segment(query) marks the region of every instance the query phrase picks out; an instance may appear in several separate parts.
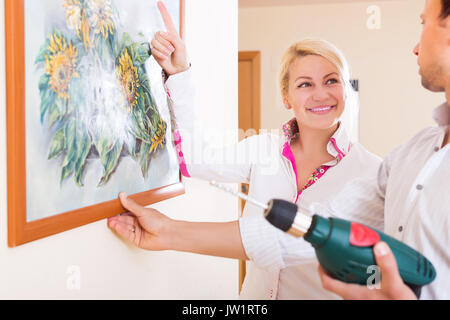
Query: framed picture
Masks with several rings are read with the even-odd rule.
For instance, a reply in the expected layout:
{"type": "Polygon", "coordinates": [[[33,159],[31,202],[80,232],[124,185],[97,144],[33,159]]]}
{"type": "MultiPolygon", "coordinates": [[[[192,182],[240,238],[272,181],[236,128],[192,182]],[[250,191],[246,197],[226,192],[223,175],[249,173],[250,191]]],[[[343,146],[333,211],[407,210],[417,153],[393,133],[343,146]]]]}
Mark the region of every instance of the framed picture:
{"type": "MultiPolygon", "coordinates": [[[[154,0],[5,0],[7,89],[8,246],[12,247],[90,223],[125,211],[118,199],[118,193],[122,190],[141,205],[149,205],[184,193],[175,149],[172,142],[172,126],[167,96],[163,83],[161,69],[150,54],[149,43],[156,31],[164,30],[164,24],[154,0]]],[[[164,0],[166,5],[181,34],[183,22],[183,0],[164,0]]]]}

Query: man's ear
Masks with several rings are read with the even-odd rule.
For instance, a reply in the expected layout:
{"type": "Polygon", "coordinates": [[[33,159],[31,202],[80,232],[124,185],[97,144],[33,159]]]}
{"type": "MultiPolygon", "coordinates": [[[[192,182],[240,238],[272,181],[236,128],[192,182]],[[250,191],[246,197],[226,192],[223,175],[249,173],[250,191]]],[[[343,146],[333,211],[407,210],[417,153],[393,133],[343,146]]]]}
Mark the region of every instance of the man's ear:
{"type": "Polygon", "coordinates": [[[450,15],[448,16],[444,19],[443,20],[443,26],[447,31],[448,37],[447,42],[450,47],[450,15]]]}
{"type": "Polygon", "coordinates": [[[440,20],[439,23],[440,26],[446,28],[448,30],[450,30],[450,15],[445,18],[443,18],[439,17],[438,19],[440,20]]]}

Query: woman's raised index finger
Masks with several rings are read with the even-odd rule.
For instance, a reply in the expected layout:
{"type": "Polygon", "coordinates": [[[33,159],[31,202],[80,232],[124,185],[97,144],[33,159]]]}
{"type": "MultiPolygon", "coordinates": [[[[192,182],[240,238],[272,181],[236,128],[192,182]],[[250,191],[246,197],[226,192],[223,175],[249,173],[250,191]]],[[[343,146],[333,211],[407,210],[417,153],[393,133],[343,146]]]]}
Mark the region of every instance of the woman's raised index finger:
{"type": "Polygon", "coordinates": [[[163,19],[163,20],[168,32],[178,33],[176,28],[168,11],[166,7],[162,1],[158,1],[157,4],[159,10],[163,19]]]}

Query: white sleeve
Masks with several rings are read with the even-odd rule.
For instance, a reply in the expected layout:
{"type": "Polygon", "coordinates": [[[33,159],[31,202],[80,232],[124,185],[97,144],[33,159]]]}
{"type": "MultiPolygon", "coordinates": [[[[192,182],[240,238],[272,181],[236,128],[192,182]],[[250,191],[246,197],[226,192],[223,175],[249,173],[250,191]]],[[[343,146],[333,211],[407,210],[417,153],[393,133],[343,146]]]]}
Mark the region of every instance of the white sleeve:
{"type": "Polygon", "coordinates": [[[174,142],[182,174],[187,177],[192,177],[223,182],[249,183],[252,160],[248,156],[254,148],[259,139],[255,136],[246,139],[238,143],[234,142],[227,144],[222,141],[209,141],[211,137],[211,133],[205,131],[197,115],[195,96],[195,88],[192,77],[192,67],[186,71],[170,76],[166,82],[166,87],[172,106],[172,111],[178,128],[174,132],[174,142]]]}
{"type": "Polygon", "coordinates": [[[246,253],[249,259],[253,261],[257,266],[267,270],[274,271],[282,269],[291,265],[295,265],[310,262],[315,260],[315,255],[312,246],[302,238],[296,238],[274,227],[261,215],[255,215],[240,218],[239,223],[242,241],[246,253]]]}
{"type": "Polygon", "coordinates": [[[389,165],[385,159],[379,166],[376,174],[363,178],[354,179],[345,184],[341,191],[327,204],[326,210],[329,216],[349,220],[370,226],[381,231],[384,231],[384,215],[385,195],[389,172],[389,165]]]}

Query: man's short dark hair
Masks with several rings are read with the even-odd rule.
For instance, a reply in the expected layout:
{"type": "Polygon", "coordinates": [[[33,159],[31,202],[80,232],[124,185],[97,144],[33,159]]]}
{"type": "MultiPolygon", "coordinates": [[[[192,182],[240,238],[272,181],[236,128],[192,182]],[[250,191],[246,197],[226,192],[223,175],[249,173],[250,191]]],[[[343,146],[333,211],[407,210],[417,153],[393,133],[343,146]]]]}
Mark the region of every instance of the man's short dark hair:
{"type": "Polygon", "coordinates": [[[442,19],[446,19],[450,14],[450,0],[441,0],[442,6],[442,8],[440,18],[442,19]]]}

